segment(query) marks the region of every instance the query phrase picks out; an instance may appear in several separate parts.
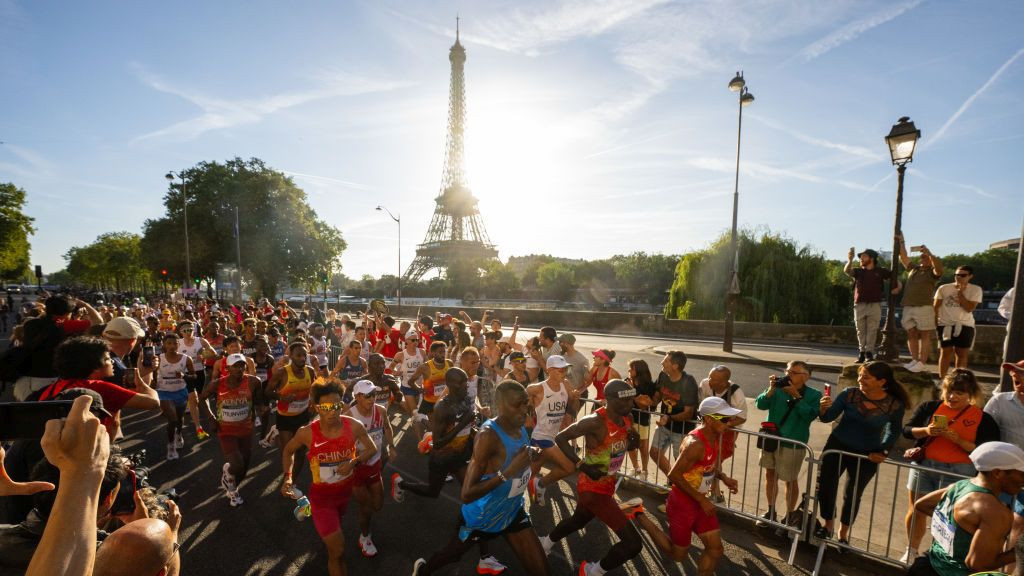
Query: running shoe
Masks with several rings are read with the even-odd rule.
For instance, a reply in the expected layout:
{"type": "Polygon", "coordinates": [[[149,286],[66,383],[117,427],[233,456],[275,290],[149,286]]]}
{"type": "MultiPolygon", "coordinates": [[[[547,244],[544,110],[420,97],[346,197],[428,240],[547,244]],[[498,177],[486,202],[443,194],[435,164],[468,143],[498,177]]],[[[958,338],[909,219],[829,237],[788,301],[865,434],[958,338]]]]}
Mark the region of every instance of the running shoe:
{"type": "Polygon", "coordinates": [[[179,458],[179,456],[174,442],[168,443],[166,460],[175,460],[179,458]]]}
{"type": "Polygon", "coordinates": [[[403,480],[400,474],[396,472],[392,475],[391,492],[392,497],[395,502],[400,503],[404,501],[405,496],[404,491],[398,484],[403,480]]]}
{"type": "Polygon", "coordinates": [[[262,423],[260,416],[256,416],[254,422],[254,427],[256,428],[260,428],[262,423]]]}
{"type": "Polygon", "coordinates": [[[279,433],[277,426],[276,425],[272,425],[264,439],[268,444],[273,444],[277,440],[279,433]]]}
{"type": "Polygon", "coordinates": [[[234,492],[237,496],[236,492],[237,488],[234,476],[229,471],[230,463],[224,463],[222,470],[221,485],[230,498],[234,492]]]}
{"type": "Polygon", "coordinates": [[[202,427],[198,427],[196,433],[198,441],[199,440],[204,440],[208,438],[210,434],[206,432],[202,427]]]}
{"type": "Polygon", "coordinates": [[[633,520],[639,514],[645,512],[643,502],[641,498],[637,497],[621,503],[620,502],[619,507],[629,520],[633,520]]]}
{"type": "Polygon", "coordinates": [[[417,447],[418,451],[422,454],[426,454],[430,452],[432,445],[432,432],[428,432],[424,434],[422,439],[418,442],[417,447]]]}
{"type": "Polygon", "coordinates": [[[580,565],[578,576],[591,576],[594,572],[594,567],[598,566],[598,563],[590,563],[583,561],[580,565]]]}
{"type": "Polygon", "coordinates": [[[178,431],[174,436],[174,444],[176,449],[180,449],[184,447],[184,442],[182,434],[178,431]]]}
{"type": "Polygon", "coordinates": [[[445,479],[445,482],[451,482],[454,480],[454,476],[452,474],[448,474],[445,479]]]}
{"type": "Polygon", "coordinates": [[[928,370],[927,366],[924,362],[917,361],[913,367],[909,367],[908,370],[912,372],[917,373],[928,370]]]}
{"type": "Polygon", "coordinates": [[[544,551],[545,555],[549,554],[555,543],[549,538],[550,537],[546,535],[539,537],[540,542],[544,551]]]}
{"type": "Polygon", "coordinates": [[[273,446],[272,444],[265,439],[259,439],[258,444],[261,448],[268,449],[272,448],[273,446]]]}
{"type": "Polygon", "coordinates": [[[378,552],[370,536],[364,536],[360,535],[358,542],[361,552],[364,557],[371,558],[377,555],[378,552]]]}
{"type": "Polygon", "coordinates": [[[245,503],[237,491],[233,491],[226,494],[229,499],[229,504],[233,507],[237,507],[245,503]]]}
{"type": "Polygon", "coordinates": [[[498,561],[493,555],[480,559],[477,566],[477,573],[483,575],[496,575],[501,574],[507,570],[507,567],[498,561]]]}
{"type": "Polygon", "coordinates": [[[420,573],[420,569],[426,565],[426,560],[422,558],[418,558],[414,563],[413,569],[412,576],[418,576],[420,573]]]}
{"type": "Polygon", "coordinates": [[[528,490],[531,496],[539,506],[543,507],[545,504],[545,496],[546,488],[542,486],[540,482],[541,478],[536,474],[531,477],[528,486],[528,490]]]}

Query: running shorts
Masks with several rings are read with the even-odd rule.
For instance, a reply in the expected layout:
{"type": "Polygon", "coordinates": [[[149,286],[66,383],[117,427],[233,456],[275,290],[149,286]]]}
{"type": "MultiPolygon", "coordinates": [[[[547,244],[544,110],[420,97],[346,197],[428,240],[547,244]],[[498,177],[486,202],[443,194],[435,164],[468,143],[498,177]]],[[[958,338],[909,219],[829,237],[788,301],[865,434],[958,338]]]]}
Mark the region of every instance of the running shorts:
{"type": "Polygon", "coordinates": [[[613,532],[617,532],[624,528],[628,523],[627,518],[611,494],[602,494],[586,491],[581,491],[578,497],[578,506],[582,507],[606,524],[613,532]]]}
{"type": "Polygon", "coordinates": [[[311,489],[309,496],[311,507],[311,516],[316,530],[322,539],[342,529],[341,522],[346,510],[351,494],[351,490],[328,491],[328,490],[318,491],[311,489]]]}
{"type": "Polygon", "coordinates": [[[169,392],[159,390],[157,391],[160,402],[168,401],[173,402],[176,406],[181,407],[187,405],[188,389],[184,387],[183,389],[169,392]]]}
{"type": "Polygon", "coordinates": [[[381,476],[382,462],[379,458],[376,463],[367,465],[363,464],[358,465],[354,471],[353,482],[355,487],[364,487],[373,485],[381,482],[381,476]]]}
{"type": "Polygon", "coordinates": [[[459,514],[458,531],[458,535],[461,541],[474,543],[489,540],[507,534],[512,534],[531,527],[532,525],[529,515],[525,511],[524,507],[520,507],[519,511],[509,524],[509,525],[496,532],[488,532],[477,530],[469,530],[465,525],[465,520],[462,514],[459,514]]]}
{"type": "Polygon", "coordinates": [[[673,545],[686,548],[691,545],[693,533],[702,534],[719,529],[717,514],[707,515],[697,501],[684,494],[676,488],[672,488],[667,500],[666,510],[669,526],[669,534],[673,545]]]}
{"type": "Polygon", "coordinates": [[[421,414],[428,415],[434,412],[435,402],[430,402],[424,399],[420,400],[418,411],[421,414]]]}
{"type": "Polygon", "coordinates": [[[309,412],[304,412],[300,414],[291,416],[282,415],[279,412],[276,417],[276,424],[279,431],[295,432],[300,428],[309,423],[310,417],[309,412]]]}

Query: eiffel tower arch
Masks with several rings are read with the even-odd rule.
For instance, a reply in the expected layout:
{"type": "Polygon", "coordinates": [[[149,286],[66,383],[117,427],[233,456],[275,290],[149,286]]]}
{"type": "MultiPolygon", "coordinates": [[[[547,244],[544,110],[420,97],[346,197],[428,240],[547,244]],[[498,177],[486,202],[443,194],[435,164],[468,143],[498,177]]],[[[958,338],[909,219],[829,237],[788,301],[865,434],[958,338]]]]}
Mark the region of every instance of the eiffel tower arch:
{"type": "Polygon", "coordinates": [[[404,282],[414,282],[420,280],[429,270],[436,269],[445,271],[456,262],[483,261],[497,258],[497,249],[489,240],[478,207],[478,201],[467,186],[463,161],[464,152],[465,102],[464,69],[466,50],[460,43],[457,23],[456,41],[450,49],[451,77],[445,161],[440,195],[435,199],[436,205],[431,222],[423,242],[417,246],[416,256],[404,274],[404,282]]]}

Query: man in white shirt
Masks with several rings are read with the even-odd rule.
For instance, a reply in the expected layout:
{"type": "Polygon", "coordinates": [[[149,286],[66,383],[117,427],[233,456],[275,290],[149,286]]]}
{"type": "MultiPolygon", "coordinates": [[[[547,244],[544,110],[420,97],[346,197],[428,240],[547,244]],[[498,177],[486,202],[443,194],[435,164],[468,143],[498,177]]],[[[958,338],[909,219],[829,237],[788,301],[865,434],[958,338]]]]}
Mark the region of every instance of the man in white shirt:
{"type": "MultiPolygon", "coordinates": [[[[742,390],[738,385],[731,382],[731,370],[725,365],[714,365],[710,370],[707,378],[701,381],[698,388],[698,393],[700,402],[711,396],[716,396],[725,400],[730,406],[739,410],[738,414],[730,418],[721,436],[720,453],[722,462],[733,455],[737,433],[732,429],[742,427],[747,418],[747,400],[742,390]]],[[[712,484],[711,496],[716,502],[724,502],[725,499],[719,488],[719,483],[716,477],[712,484]]]]}
{"type": "Polygon", "coordinates": [[[973,276],[973,268],[969,266],[961,266],[956,269],[954,283],[941,285],[936,291],[933,303],[937,318],[937,328],[940,345],[939,376],[944,378],[952,363],[956,368],[968,368],[968,354],[973,345],[975,333],[974,309],[982,302],[983,292],[981,287],[969,283],[973,276]]]}

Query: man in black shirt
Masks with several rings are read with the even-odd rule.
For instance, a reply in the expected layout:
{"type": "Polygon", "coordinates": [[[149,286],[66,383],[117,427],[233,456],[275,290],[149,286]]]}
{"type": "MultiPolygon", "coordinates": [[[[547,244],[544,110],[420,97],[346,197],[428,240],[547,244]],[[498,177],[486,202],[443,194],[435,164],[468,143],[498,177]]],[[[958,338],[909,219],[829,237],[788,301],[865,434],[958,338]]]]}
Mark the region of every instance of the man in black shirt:
{"type": "Polygon", "coordinates": [[[685,353],[679,350],[674,350],[667,353],[662,362],[662,370],[656,381],[656,393],[653,399],[654,404],[661,403],[661,413],[651,446],[651,456],[658,466],[667,476],[674,460],[678,454],[684,435],[696,427],[694,420],[698,403],[698,386],[695,378],[684,371],[687,360],[685,353]],[[671,459],[665,455],[670,449],[671,459]]]}

